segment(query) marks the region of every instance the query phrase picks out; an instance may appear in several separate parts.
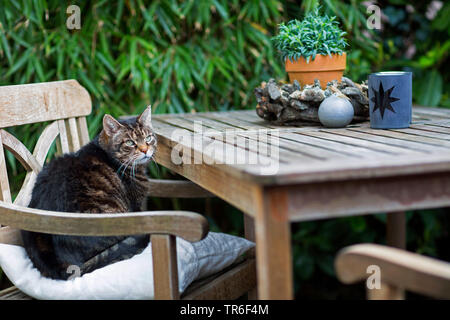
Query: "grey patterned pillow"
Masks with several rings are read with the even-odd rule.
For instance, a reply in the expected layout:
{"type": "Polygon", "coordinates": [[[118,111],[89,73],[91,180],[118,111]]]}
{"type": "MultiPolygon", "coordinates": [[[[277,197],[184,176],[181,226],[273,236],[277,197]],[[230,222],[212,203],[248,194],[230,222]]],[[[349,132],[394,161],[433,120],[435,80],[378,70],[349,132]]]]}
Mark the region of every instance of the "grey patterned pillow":
{"type": "MultiPolygon", "coordinates": [[[[100,300],[107,299],[111,300],[118,299],[153,299],[154,295],[151,244],[143,252],[129,259],[118,262],[70,280],[54,280],[42,277],[38,270],[33,266],[31,261],[28,257],[24,248],[12,245],[0,244],[0,266],[13,284],[26,294],[37,299],[52,299],[85,300],[96,299],[100,300]]],[[[202,278],[218,272],[234,263],[241,255],[254,246],[254,243],[242,238],[220,233],[210,232],[206,238],[196,243],[191,243],[177,237],[177,256],[180,294],[195,280],[202,278]]]]}

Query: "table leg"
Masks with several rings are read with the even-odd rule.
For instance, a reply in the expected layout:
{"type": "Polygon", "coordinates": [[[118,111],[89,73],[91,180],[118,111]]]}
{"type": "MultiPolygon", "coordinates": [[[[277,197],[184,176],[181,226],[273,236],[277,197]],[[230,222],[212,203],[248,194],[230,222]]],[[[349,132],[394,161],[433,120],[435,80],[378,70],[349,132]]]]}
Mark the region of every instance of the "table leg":
{"type": "MultiPolygon", "coordinates": [[[[245,238],[249,240],[254,242],[255,240],[255,234],[254,219],[250,216],[246,214],[244,214],[244,220],[245,238]]],[[[256,287],[248,292],[247,295],[248,300],[257,300],[257,285],[256,287]]],[[[251,249],[247,254],[252,257],[255,257],[255,250],[251,249]]]]}
{"type": "Polygon", "coordinates": [[[293,277],[291,247],[291,239],[290,224],[288,220],[287,194],[281,190],[273,189],[262,191],[255,220],[256,228],[256,253],[257,267],[258,289],[258,298],[263,300],[270,299],[293,299],[293,277]]]}
{"type": "Polygon", "coordinates": [[[394,212],[387,214],[386,229],[386,237],[387,235],[386,241],[387,245],[398,248],[402,249],[406,249],[406,221],[405,212],[394,212]]]}
{"type": "MultiPolygon", "coordinates": [[[[406,249],[406,221],[405,212],[393,212],[387,214],[386,229],[386,241],[387,245],[401,249],[406,249]]],[[[382,283],[382,287],[374,298],[376,299],[397,300],[403,300],[405,297],[405,293],[403,289],[398,287],[393,286],[388,284],[382,283]]],[[[381,272],[382,275],[382,269],[381,272]]]]}

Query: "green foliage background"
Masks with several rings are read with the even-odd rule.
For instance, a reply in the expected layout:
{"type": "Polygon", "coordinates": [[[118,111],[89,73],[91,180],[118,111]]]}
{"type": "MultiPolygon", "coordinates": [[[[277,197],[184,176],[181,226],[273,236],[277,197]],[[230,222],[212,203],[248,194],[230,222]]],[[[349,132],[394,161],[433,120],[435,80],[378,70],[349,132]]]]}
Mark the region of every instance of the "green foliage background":
{"type": "MultiPolygon", "coordinates": [[[[0,11],[0,85],[7,85],[75,78],[90,91],[94,107],[88,122],[91,137],[98,133],[103,113],[110,113],[115,116],[139,113],[151,102],[156,113],[209,111],[254,108],[256,104],[252,89],[271,77],[287,79],[281,59],[269,39],[276,34],[278,24],[294,18],[300,19],[318,6],[318,1],[232,0],[145,1],[141,0],[93,1],[24,0],[14,1],[2,0],[0,11]],[[81,30],[71,31],[66,28],[67,6],[75,4],[81,8],[81,30]]],[[[324,12],[337,17],[349,43],[346,75],[361,82],[373,71],[405,69],[414,71],[414,102],[421,105],[450,107],[449,75],[443,67],[448,64],[450,9],[448,1],[431,21],[425,15],[430,1],[422,1],[411,4],[405,0],[379,2],[384,18],[382,31],[367,30],[366,22],[369,15],[360,0],[343,1],[325,0],[320,3],[324,12]]],[[[340,297],[363,297],[362,286],[350,288],[340,285],[334,277],[333,260],[337,250],[346,245],[359,242],[384,242],[384,214],[372,216],[293,224],[293,244],[297,297],[335,298],[340,297]]],[[[408,249],[449,260],[448,239],[449,221],[446,209],[408,213],[408,249]]],[[[152,201],[151,206],[164,208],[186,206],[208,215],[213,230],[219,229],[242,235],[242,213],[216,199],[205,202],[152,201]]],[[[28,125],[12,130],[31,150],[43,127],[39,125],[28,125]]],[[[25,173],[21,167],[8,153],[9,174],[13,182],[13,191],[17,192],[25,173]]],[[[170,176],[163,168],[157,171],[152,167],[153,175],[170,176]]]]}

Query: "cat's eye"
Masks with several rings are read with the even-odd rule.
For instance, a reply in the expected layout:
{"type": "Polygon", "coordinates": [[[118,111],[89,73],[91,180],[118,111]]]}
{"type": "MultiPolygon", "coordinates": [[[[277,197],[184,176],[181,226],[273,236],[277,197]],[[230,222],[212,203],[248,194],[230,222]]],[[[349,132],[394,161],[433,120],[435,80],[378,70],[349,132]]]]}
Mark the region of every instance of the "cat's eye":
{"type": "Polygon", "coordinates": [[[153,137],[150,135],[146,137],[145,140],[146,143],[150,143],[152,141],[153,137]]]}
{"type": "Polygon", "coordinates": [[[127,140],[125,143],[125,145],[131,147],[135,145],[135,143],[131,140],[127,140]]]}

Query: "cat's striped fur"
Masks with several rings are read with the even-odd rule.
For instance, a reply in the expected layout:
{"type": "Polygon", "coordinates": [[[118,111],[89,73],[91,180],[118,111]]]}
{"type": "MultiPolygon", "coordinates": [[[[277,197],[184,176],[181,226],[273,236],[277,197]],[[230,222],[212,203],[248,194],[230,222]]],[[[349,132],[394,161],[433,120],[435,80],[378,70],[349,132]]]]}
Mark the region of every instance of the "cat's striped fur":
{"type": "MultiPolygon", "coordinates": [[[[151,111],[148,107],[140,117],[125,121],[118,121],[106,114],[104,118],[102,131],[94,140],[75,153],[66,154],[53,160],[39,173],[33,191],[29,207],[62,212],[103,213],[121,213],[139,211],[147,194],[147,182],[146,167],[156,149],[156,139],[151,126],[151,111]]],[[[140,252],[148,245],[149,235],[95,237],[54,235],[22,231],[25,248],[34,265],[43,276],[55,279],[66,279],[71,276],[75,266],[79,270],[81,275],[107,265],[130,257],[140,252]]]]}

